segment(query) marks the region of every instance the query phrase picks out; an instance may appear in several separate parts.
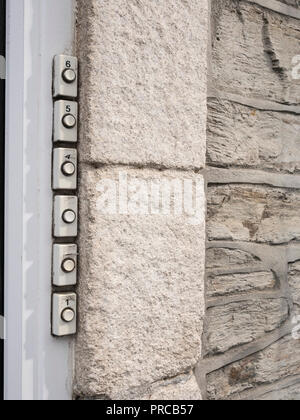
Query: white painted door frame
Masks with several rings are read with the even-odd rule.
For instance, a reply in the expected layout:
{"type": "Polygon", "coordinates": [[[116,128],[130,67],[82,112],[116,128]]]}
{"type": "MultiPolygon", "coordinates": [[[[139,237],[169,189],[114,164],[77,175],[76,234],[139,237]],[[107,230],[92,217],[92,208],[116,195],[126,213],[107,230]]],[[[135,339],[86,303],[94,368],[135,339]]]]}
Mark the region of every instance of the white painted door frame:
{"type": "Polygon", "coordinates": [[[6,154],[5,239],[5,314],[6,324],[4,388],[6,400],[66,400],[72,397],[72,339],[54,339],[50,333],[51,289],[51,222],[52,212],[51,165],[52,99],[51,95],[52,61],[54,55],[62,53],[73,54],[75,15],[75,0],[7,0],[7,69],[6,92],[6,154]]]}

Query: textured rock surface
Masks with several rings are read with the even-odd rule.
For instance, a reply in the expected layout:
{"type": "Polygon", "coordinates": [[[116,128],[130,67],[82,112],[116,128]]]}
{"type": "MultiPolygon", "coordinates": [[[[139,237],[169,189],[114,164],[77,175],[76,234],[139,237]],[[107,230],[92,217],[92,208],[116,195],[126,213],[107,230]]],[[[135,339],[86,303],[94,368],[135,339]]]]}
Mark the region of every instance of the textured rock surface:
{"type": "Polygon", "coordinates": [[[209,104],[207,150],[208,163],[220,166],[238,166],[256,168],[281,170],[290,172],[299,171],[300,167],[300,121],[299,116],[286,113],[279,113],[264,111],[258,111],[248,107],[222,100],[211,100],[209,104]]]}
{"type": "Polygon", "coordinates": [[[165,381],[165,383],[159,386],[155,386],[143,399],[150,400],[171,400],[175,401],[186,400],[203,400],[195,377],[193,373],[187,375],[183,375],[179,377],[175,380],[165,381]]]}
{"type": "Polygon", "coordinates": [[[271,392],[265,394],[258,398],[257,399],[257,400],[276,401],[299,401],[300,399],[300,383],[296,383],[298,384],[287,386],[281,389],[275,390],[271,392]]]}
{"type": "Polygon", "coordinates": [[[298,0],[278,0],[281,2],[288,5],[299,8],[300,6],[300,1],[298,0]]]}
{"type": "Polygon", "coordinates": [[[234,94],[238,94],[286,103],[298,103],[300,92],[300,80],[294,81],[291,74],[293,57],[299,54],[300,26],[300,21],[261,8],[243,1],[221,0],[212,1],[213,9],[213,27],[214,31],[212,57],[212,87],[234,94]]]}
{"type": "Polygon", "coordinates": [[[294,304],[297,305],[298,309],[300,309],[300,261],[297,261],[289,265],[288,280],[293,300],[294,304]]]}
{"type": "MultiPolygon", "coordinates": [[[[81,218],[80,249],[79,330],[76,349],[76,395],[92,396],[103,395],[112,398],[125,398],[134,390],[165,378],[177,376],[191,369],[201,357],[202,320],[204,311],[204,258],[205,238],[204,215],[204,188],[202,176],[179,171],[128,170],[128,190],[135,194],[130,185],[131,180],[141,179],[145,182],[167,179],[198,179],[201,186],[199,224],[191,224],[191,217],[187,215],[129,215],[107,214],[100,205],[99,198],[104,196],[107,191],[101,188],[98,182],[106,180],[118,181],[120,171],[124,172],[124,168],[95,170],[82,165],[81,184],[81,218]]],[[[134,195],[129,195],[129,199],[134,201],[134,195]]]]}
{"type": "Polygon", "coordinates": [[[300,193],[296,190],[280,189],[258,186],[226,185],[224,186],[216,186],[209,188],[208,195],[208,212],[209,216],[208,225],[208,235],[210,240],[215,239],[249,241],[263,242],[277,244],[288,242],[295,239],[300,240],[300,216],[299,212],[300,200],[300,193]]]}
{"type": "Polygon", "coordinates": [[[208,172],[208,238],[213,248],[208,250],[206,268],[207,315],[205,325],[204,340],[206,359],[198,365],[200,377],[202,365],[207,367],[207,399],[296,400],[300,399],[300,349],[299,330],[300,296],[300,267],[298,259],[298,243],[300,239],[299,194],[298,172],[300,167],[299,142],[299,120],[298,110],[300,98],[299,48],[300,30],[299,0],[276,0],[213,0],[212,5],[212,54],[208,128],[207,160],[211,167],[208,172]],[[281,337],[291,331],[291,336],[281,337]]]}
{"type": "Polygon", "coordinates": [[[260,260],[255,256],[247,252],[238,249],[218,248],[209,248],[206,253],[206,268],[210,270],[216,269],[231,270],[244,269],[245,267],[250,269],[255,269],[260,266],[260,260]]]}
{"type": "MultiPolygon", "coordinates": [[[[193,172],[178,170],[204,167],[206,132],[206,84],[208,21],[207,0],[114,0],[78,0],[78,53],[81,65],[80,78],[80,118],[81,199],[79,313],[79,332],[76,345],[75,395],[88,398],[202,399],[192,369],[203,355],[202,341],[204,306],[204,196],[202,178],[193,172]],[[190,178],[201,180],[201,210],[196,219],[190,215],[156,214],[159,206],[155,203],[153,215],[146,214],[149,203],[141,191],[142,187],[130,187],[130,216],[114,210],[114,203],[103,213],[99,207],[99,194],[111,198],[115,190],[111,184],[102,190],[98,183],[105,178],[116,181],[121,170],[144,182],[190,178]],[[158,168],[174,169],[160,172],[158,168]]],[[[262,399],[268,394],[283,399],[296,399],[298,395],[294,382],[300,373],[300,342],[287,337],[271,345],[266,339],[277,340],[277,330],[290,314],[286,300],[292,296],[297,309],[300,296],[298,284],[299,270],[298,262],[290,264],[288,277],[284,251],[278,261],[271,258],[272,246],[300,240],[299,191],[287,183],[295,176],[288,175],[282,188],[271,188],[245,177],[259,173],[259,180],[275,171],[299,172],[299,118],[295,112],[274,112],[274,108],[300,103],[300,80],[293,79],[292,58],[299,53],[300,21],[242,0],[213,0],[212,5],[212,62],[211,95],[227,99],[210,101],[208,124],[208,162],[214,166],[227,167],[251,168],[242,179],[231,177],[227,185],[219,185],[215,178],[208,191],[208,240],[218,240],[222,248],[209,249],[207,257],[207,287],[208,307],[204,340],[207,366],[218,366],[208,376],[208,395],[210,399],[240,398],[251,390],[262,399]],[[221,241],[252,243],[248,250],[259,249],[254,242],[270,245],[261,258],[238,249],[227,249],[221,241]],[[241,344],[249,353],[239,354],[241,344]],[[285,299],[278,298],[279,286],[285,299]],[[252,108],[240,104],[251,102],[252,108]],[[238,360],[251,352],[251,356],[238,360]]],[[[298,0],[282,0],[286,4],[298,6],[298,0]]]]}
{"type": "Polygon", "coordinates": [[[207,0],[170,0],[166,1],[148,0],[103,0],[78,0],[78,51],[81,64],[81,128],[80,132],[81,144],[81,159],[88,162],[144,164],[154,164],[169,167],[203,167],[205,159],[206,129],[206,98],[207,84],[206,80],[208,24],[208,11],[207,0]]]}
{"type": "Polygon", "coordinates": [[[274,289],[276,285],[276,280],[273,273],[270,271],[260,271],[252,273],[220,274],[212,274],[208,275],[207,282],[207,290],[206,288],[207,297],[211,298],[214,297],[230,295],[240,293],[244,293],[254,291],[260,291],[274,289]]]}
{"type": "Polygon", "coordinates": [[[206,324],[206,349],[208,354],[222,353],[236,346],[252,342],[257,339],[281,326],[284,321],[288,318],[288,305],[286,299],[258,299],[251,301],[237,302],[211,308],[207,311],[206,324]]]}
{"type": "Polygon", "coordinates": [[[293,340],[289,335],[275,343],[266,349],[240,361],[232,364],[222,369],[208,375],[208,393],[210,399],[218,399],[222,400],[231,398],[235,399],[242,398],[242,393],[240,396],[237,394],[246,390],[253,389],[260,385],[274,383],[274,387],[277,386],[275,382],[282,378],[287,377],[293,378],[300,374],[300,340],[293,340]]]}
{"type": "MultiPolygon", "coordinates": [[[[177,171],[204,167],[206,146],[208,0],[170,0],[166,1],[146,0],[78,0],[77,33],[77,46],[80,63],[80,118],[81,206],[79,296],[79,331],[76,347],[76,376],[74,394],[87,398],[140,398],[150,389],[149,398],[179,397],[201,399],[194,376],[185,374],[192,369],[201,356],[202,321],[204,310],[204,266],[205,240],[204,209],[205,203],[203,179],[192,171],[177,171]],[[199,179],[201,184],[200,199],[200,212],[197,219],[186,212],[182,215],[162,214],[157,202],[151,207],[152,215],[146,214],[148,204],[141,187],[130,186],[128,190],[132,196],[128,204],[130,215],[113,212],[114,203],[110,203],[110,213],[99,212],[99,195],[105,193],[97,183],[104,177],[116,180],[120,170],[147,183],[151,178],[157,183],[162,179],[199,179]],[[173,168],[175,172],[162,172],[162,168],[173,168]]],[[[108,199],[114,194],[114,189],[107,185],[108,199]]]]}

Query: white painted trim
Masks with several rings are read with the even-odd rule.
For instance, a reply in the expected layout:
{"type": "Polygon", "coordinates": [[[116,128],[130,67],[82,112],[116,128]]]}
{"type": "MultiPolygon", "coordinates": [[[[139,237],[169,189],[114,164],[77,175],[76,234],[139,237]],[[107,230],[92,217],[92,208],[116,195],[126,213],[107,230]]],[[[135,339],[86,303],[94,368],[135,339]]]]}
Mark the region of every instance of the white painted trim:
{"type": "Polygon", "coordinates": [[[51,165],[52,99],[51,95],[52,61],[54,55],[60,53],[73,54],[75,0],[7,0],[7,66],[6,139],[5,268],[5,314],[7,325],[7,339],[5,343],[5,400],[66,400],[71,398],[72,390],[72,339],[55,339],[50,335],[51,283],[51,220],[52,214],[51,165]]]}

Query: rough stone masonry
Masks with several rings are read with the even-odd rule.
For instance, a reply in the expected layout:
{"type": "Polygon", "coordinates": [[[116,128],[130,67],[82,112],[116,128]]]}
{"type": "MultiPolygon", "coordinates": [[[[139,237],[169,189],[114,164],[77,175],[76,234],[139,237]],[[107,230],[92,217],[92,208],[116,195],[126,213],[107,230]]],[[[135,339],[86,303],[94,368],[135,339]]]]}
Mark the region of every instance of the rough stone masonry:
{"type": "Polygon", "coordinates": [[[295,0],[113,0],[77,0],[77,47],[80,65],[80,234],[79,331],[75,348],[74,398],[87,399],[257,399],[300,399],[300,340],[296,333],[300,318],[300,78],[295,77],[295,66],[300,55],[300,3],[295,0]],[[200,203],[196,223],[185,207],[179,212],[176,186],[189,183],[198,186],[196,197],[200,203]],[[152,190],[168,183],[174,187],[170,195],[172,211],[161,211],[160,204],[150,205],[144,188],[152,190]],[[127,211],[109,200],[115,195],[120,199],[122,178],[126,177],[127,211]],[[103,197],[107,199],[106,211],[99,205],[105,201],[103,197]]]}
{"type": "Polygon", "coordinates": [[[81,67],[80,96],[81,119],[80,142],[80,188],[81,204],[79,312],[79,332],[76,345],[76,372],[74,391],[75,397],[115,399],[125,398],[164,399],[172,398],[201,399],[201,393],[194,372],[195,367],[202,357],[201,343],[205,308],[204,297],[205,233],[205,203],[203,174],[206,148],[208,4],[206,0],[113,0],[78,0],[78,53],[81,67]],[[190,216],[184,211],[160,212],[158,204],[146,215],[146,200],[141,186],[155,185],[197,181],[199,204],[197,224],[191,223],[190,216]],[[127,191],[130,209],[137,196],[143,196],[143,212],[121,209],[105,212],[98,208],[101,191],[100,182],[104,180],[116,190],[120,201],[120,174],[128,179],[127,191]]]}
{"type": "Polygon", "coordinates": [[[292,332],[299,322],[299,293],[300,229],[299,206],[300,183],[299,166],[300,134],[300,78],[293,78],[293,62],[300,53],[300,10],[298,1],[250,1],[212,0],[209,90],[207,134],[207,202],[207,226],[208,246],[206,262],[206,316],[204,338],[204,359],[199,363],[197,371],[202,378],[205,391],[204,398],[215,400],[232,399],[279,399],[300,399],[300,341],[292,332]]]}

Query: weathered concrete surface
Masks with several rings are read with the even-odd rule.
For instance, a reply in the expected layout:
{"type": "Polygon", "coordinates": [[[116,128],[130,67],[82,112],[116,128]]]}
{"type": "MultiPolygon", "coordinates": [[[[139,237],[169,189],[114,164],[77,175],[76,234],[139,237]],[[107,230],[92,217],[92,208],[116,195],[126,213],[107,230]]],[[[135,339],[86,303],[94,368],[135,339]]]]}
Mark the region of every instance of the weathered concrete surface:
{"type": "Polygon", "coordinates": [[[144,397],[141,399],[150,400],[169,400],[173,401],[188,400],[202,400],[201,393],[195,377],[192,372],[186,375],[182,375],[174,380],[165,381],[163,384],[153,386],[151,391],[144,397]]]}
{"type": "Polygon", "coordinates": [[[248,107],[228,101],[213,99],[209,101],[207,152],[208,163],[220,166],[230,166],[269,169],[292,172],[300,170],[300,117],[292,114],[263,111],[258,111],[248,107]]]}
{"type": "Polygon", "coordinates": [[[87,162],[148,165],[160,165],[165,167],[203,168],[205,160],[206,139],[207,55],[208,23],[208,0],[170,0],[166,1],[148,0],[78,0],[78,53],[81,65],[80,90],[81,119],[80,140],[81,160],[87,162]]]}
{"type": "Polygon", "coordinates": [[[234,347],[250,343],[281,326],[288,317],[288,304],[286,299],[261,299],[257,298],[253,300],[237,302],[211,308],[207,311],[205,340],[206,344],[206,351],[208,355],[223,353],[234,347]]]}
{"type": "Polygon", "coordinates": [[[293,65],[292,61],[293,57],[299,54],[300,26],[300,21],[268,10],[243,1],[221,0],[214,0],[212,4],[213,26],[212,75],[211,86],[222,91],[286,103],[294,104],[299,103],[300,87],[300,80],[294,80],[292,74],[293,65]]]}
{"type": "MultiPolygon", "coordinates": [[[[149,185],[150,181],[191,179],[200,183],[198,194],[199,211],[197,220],[189,214],[176,215],[172,214],[136,214],[122,215],[113,211],[113,207],[101,206],[113,196],[112,182],[119,180],[120,171],[124,175],[124,167],[106,168],[96,170],[81,164],[80,253],[79,311],[79,329],[76,346],[76,364],[75,395],[90,396],[102,395],[108,398],[125,398],[152,383],[187,372],[194,366],[201,356],[202,319],[204,314],[204,270],[205,238],[204,213],[204,184],[202,176],[181,171],[128,170],[129,206],[133,212],[140,190],[132,187],[131,182],[138,179],[149,185]],[[112,180],[106,185],[105,180],[112,180]]],[[[142,206],[147,200],[143,194],[140,198],[142,206]]]]}
{"type": "Polygon", "coordinates": [[[234,240],[278,244],[300,239],[300,216],[299,212],[300,200],[300,193],[296,190],[279,189],[259,186],[235,185],[210,186],[208,193],[208,236],[210,240],[234,240]]]}
{"type": "Polygon", "coordinates": [[[252,273],[221,274],[209,274],[207,280],[207,284],[206,293],[208,298],[217,297],[250,292],[256,291],[271,290],[275,288],[276,284],[276,280],[274,274],[270,271],[260,271],[252,273]]]}
{"type": "Polygon", "coordinates": [[[298,376],[300,372],[300,340],[293,340],[289,335],[264,350],[208,375],[208,391],[209,399],[217,400],[234,399],[242,398],[242,392],[248,390],[255,389],[260,385],[273,383],[276,387],[276,381],[288,377],[292,378],[298,376]]]}

